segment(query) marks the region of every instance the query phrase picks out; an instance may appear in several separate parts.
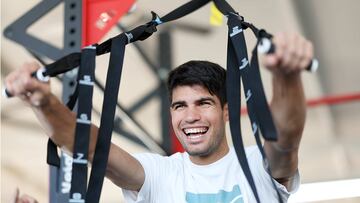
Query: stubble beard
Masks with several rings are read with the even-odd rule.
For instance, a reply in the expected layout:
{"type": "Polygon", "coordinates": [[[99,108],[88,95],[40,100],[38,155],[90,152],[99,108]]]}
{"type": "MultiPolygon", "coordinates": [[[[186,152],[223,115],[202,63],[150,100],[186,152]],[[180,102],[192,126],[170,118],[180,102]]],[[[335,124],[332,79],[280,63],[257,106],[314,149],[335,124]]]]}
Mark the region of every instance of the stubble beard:
{"type": "Polygon", "coordinates": [[[186,152],[191,156],[205,157],[209,156],[218,150],[223,139],[224,139],[225,135],[223,134],[224,135],[217,136],[216,139],[211,142],[208,147],[201,151],[190,151],[184,143],[182,143],[186,152]]]}

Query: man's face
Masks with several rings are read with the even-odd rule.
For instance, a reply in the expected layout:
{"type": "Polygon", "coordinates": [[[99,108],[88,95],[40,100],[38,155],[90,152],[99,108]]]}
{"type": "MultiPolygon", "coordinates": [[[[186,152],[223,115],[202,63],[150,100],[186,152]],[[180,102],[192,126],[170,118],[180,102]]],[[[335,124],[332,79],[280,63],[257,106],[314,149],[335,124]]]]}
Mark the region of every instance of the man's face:
{"type": "Polygon", "coordinates": [[[171,113],[173,129],[177,137],[180,141],[187,152],[192,156],[198,156],[203,157],[211,155],[215,152],[220,152],[220,154],[228,149],[227,142],[225,136],[225,123],[227,120],[227,104],[223,109],[218,97],[210,94],[208,90],[202,86],[198,85],[191,86],[178,86],[174,88],[172,94],[171,113]]]}

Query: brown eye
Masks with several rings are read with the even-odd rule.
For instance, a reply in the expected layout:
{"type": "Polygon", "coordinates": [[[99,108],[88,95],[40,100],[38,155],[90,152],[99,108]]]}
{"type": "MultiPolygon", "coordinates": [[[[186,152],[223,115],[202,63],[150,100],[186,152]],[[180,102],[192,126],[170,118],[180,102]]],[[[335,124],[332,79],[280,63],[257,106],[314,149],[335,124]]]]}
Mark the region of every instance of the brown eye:
{"type": "Polygon", "coordinates": [[[177,110],[184,108],[184,105],[182,104],[178,104],[173,107],[176,111],[177,110]]]}
{"type": "Polygon", "coordinates": [[[207,107],[211,105],[212,104],[208,101],[202,101],[202,103],[201,101],[199,105],[205,107],[207,107]]]}

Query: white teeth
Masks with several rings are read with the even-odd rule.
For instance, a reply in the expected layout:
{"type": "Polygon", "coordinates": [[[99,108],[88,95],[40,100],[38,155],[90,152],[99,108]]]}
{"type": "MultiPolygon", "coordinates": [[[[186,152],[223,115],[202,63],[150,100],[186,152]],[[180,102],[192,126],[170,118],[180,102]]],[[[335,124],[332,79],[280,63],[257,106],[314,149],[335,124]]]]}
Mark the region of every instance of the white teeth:
{"type": "Polygon", "coordinates": [[[207,130],[207,128],[203,127],[205,128],[188,128],[184,129],[185,134],[192,134],[205,133],[207,130]]]}
{"type": "Polygon", "coordinates": [[[203,136],[201,135],[190,135],[192,136],[187,136],[191,139],[197,139],[203,136]]]}

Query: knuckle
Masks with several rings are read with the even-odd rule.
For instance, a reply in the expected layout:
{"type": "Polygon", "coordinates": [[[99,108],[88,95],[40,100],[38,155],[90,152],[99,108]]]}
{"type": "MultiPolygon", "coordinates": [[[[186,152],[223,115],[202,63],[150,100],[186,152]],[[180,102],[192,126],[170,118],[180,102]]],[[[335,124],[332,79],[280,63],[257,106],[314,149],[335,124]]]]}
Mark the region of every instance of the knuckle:
{"type": "Polygon", "coordinates": [[[23,84],[25,89],[28,89],[32,87],[33,83],[33,82],[32,78],[28,77],[25,77],[23,80],[23,84]]]}
{"type": "Polygon", "coordinates": [[[298,56],[299,52],[295,46],[291,46],[288,48],[288,52],[290,56],[294,57],[298,56]]]}

